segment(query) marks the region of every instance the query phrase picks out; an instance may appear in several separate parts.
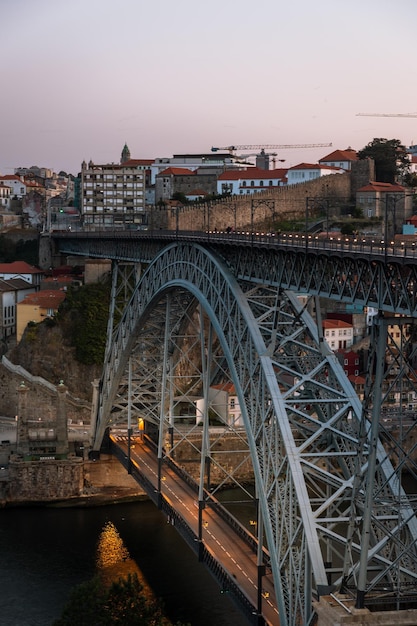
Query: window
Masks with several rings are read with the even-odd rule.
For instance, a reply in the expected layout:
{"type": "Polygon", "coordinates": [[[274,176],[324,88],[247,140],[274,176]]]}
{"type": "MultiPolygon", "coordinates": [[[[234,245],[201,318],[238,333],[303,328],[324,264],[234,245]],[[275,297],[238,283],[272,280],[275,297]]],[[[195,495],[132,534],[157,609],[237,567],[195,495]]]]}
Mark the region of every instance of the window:
{"type": "Polygon", "coordinates": [[[348,365],[348,359],[344,359],[344,365],[348,365]]]}
{"type": "Polygon", "coordinates": [[[231,398],[230,401],[230,409],[235,409],[235,398],[231,398]]]}

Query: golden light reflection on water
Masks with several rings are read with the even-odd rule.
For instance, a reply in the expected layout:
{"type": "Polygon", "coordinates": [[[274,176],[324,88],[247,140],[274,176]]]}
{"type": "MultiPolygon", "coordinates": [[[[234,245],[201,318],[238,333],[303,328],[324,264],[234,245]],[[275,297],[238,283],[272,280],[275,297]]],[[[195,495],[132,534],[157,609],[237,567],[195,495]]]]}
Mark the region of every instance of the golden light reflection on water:
{"type": "Polygon", "coordinates": [[[129,574],[136,574],[143,587],[143,593],[147,599],[154,599],[154,595],[143,574],[134,559],[131,558],[128,550],[126,547],[115,526],[112,522],[106,522],[100,534],[97,549],[96,564],[102,579],[105,584],[109,584],[122,578],[127,578],[129,574]]]}
{"type": "Polygon", "coordinates": [[[99,540],[97,550],[97,567],[100,569],[104,569],[127,561],[130,557],[129,553],[122,540],[116,528],[112,522],[107,522],[103,528],[99,540]]]}

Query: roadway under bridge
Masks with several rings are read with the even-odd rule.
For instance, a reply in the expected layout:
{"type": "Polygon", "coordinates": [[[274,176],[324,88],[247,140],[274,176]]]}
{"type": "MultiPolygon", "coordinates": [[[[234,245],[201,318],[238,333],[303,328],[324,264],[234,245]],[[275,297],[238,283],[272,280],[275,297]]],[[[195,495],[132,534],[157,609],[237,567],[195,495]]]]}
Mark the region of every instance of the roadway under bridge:
{"type": "Polygon", "coordinates": [[[55,253],[113,259],[113,297],[103,375],[99,385],[93,447],[98,452],[107,428],[142,421],[155,443],[161,466],[178,453],[177,442],[183,438],[181,406],[196,406],[195,425],[201,432],[200,444],[193,443],[194,458],[200,459],[198,505],[204,507],[205,491],[214,467],[222,479],[214,489],[234,483],[244,490],[237,477],[237,468],[224,465],[216,447],[220,429],[241,435],[242,453],[251,463],[255,487],[258,543],[268,549],[281,626],[314,624],[313,601],[330,594],[353,599],[357,608],[400,610],[417,607],[417,525],[415,497],[405,485],[404,474],[415,481],[415,421],[399,419],[396,434],[384,429],[380,416],[394,393],[407,397],[416,392],[415,359],[416,276],[417,260],[414,249],[396,248],[370,241],[321,241],[264,235],[150,232],[109,235],[83,233],[54,236],[55,253]],[[378,309],[371,344],[369,374],[362,403],[322,335],[319,296],[378,309]],[[225,411],[218,397],[232,389],[239,414],[225,411]],[[116,310],[120,309],[120,322],[115,326],[116,310]]]}

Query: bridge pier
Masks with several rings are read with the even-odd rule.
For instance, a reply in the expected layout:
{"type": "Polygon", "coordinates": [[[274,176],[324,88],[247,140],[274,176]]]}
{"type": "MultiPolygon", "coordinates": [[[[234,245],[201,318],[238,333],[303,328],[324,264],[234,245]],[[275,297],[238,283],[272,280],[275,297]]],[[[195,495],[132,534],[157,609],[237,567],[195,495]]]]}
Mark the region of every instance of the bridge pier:
{"type": "Polygon", "coordinates": [[[318,617],[317,626],[346,626],[357,624],[364,626],[415,626],[417,623],[417,610],[389,611],[384,611],[372,612],[366,608],[357,609],[354,605],[355,600],[350,596],[337,596],[332,594],[327,596],[321,596],[319,602],[313,603],[314,609],[318,617]]]}

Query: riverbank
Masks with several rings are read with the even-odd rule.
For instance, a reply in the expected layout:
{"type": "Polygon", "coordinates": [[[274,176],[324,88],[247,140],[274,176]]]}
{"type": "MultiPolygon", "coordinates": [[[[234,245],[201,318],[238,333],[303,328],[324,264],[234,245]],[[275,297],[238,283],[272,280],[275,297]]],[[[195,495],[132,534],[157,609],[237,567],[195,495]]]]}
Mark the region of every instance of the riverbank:
{"type": "Polygon", "coordinates": [[[132,477],[126,471],[116,458],[109,454],[105,454],[97,461],[84,460],[83,469],[84,482],[82,492],[66,498],[53,497],[49,498],[36,497],[36,492],[25,498],[4,498],[0,500],[0,508],[35,507],[62,508],[84,508],[128,503],[147,500],[148,496],[132,477]]]}

